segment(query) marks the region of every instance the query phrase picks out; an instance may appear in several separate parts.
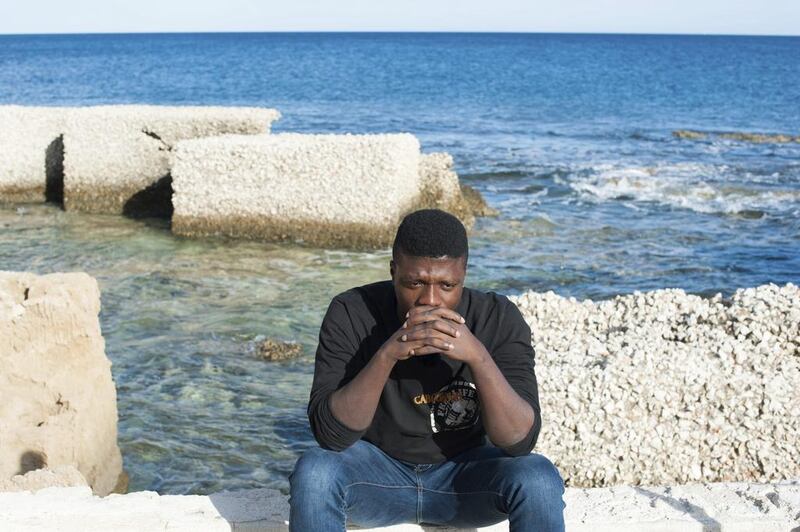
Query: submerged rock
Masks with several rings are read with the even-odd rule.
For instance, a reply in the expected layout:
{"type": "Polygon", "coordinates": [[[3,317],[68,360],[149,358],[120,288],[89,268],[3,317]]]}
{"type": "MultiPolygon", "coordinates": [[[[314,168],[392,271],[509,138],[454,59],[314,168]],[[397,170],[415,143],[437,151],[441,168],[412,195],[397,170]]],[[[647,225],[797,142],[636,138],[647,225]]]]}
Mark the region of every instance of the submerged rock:
{"type": "Polygon", "coordinates": [[[728,133],[721,133],[719,137],[735,140],[757,143],[779,143],[800,142],[800,137],[793,137],[789,135],[781,134],[768,134],[754,133],[730,132],[728,133]]]}
{"type": "MultiPolygon", "coordinates": [[[[60,471],[59,466],[74,466],[96,494],[105,495],[114,490],[122,473],[122,460],[117,441],[117,415],[116,392],[99,325],[100,294],[96,280],[83,273],[56,274],[40,276],[28,273],[0,272],[0,368],[0,397],[7,398],[0,405],[0,481],[45,468],[60,471]]],[[[48,475],[33,475],[40,480],[48,475]]],[[[16,479],[12,484],[26,481],[16,479]]]]}
{"type": "Polygon", "coordinates": [[[800,143],[800,136],[795,136],[784,134],[773,134],[740,132],[704,132],[689,130],[677,130],[672,133],[674,137],[681,139],[698,140],[705,139],[712,135],[721,138],[746,142],[759,143],[786,143],[795,142],[800,143]]]}
{"type": "Polygon", "coordinates": [[[697,131],[687,130],[677,130],[672,133],[674,137],[681,139],[689,139],[694,140],[705,139],[708,134],[697,131]]]}
{"type": "Polygon", "coordinates": [[[296,358],[302,355],[302,345],[296,342],[277,341],[272,339],[267,339],[260,342],[257,346],[256,353],[258,357],[268,361],[281,361],[296,358]]]}

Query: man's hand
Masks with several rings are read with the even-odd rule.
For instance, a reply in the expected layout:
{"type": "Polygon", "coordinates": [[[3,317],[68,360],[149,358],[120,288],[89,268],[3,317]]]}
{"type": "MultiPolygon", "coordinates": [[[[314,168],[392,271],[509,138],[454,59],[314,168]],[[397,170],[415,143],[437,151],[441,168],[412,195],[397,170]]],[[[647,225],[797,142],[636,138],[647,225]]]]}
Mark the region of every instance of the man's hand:
{"type": "Polygon", "coordinates": [[[489,355],[482,343],[476,338],[466,326],[464,318],[454,311],[443,307],[419,306],[411,309],[407,315],[407,320],[403,325],[381,348],[385,355],[397,360],[404,360],[413,356],[422,356],[439,353],[453,359],[468,363],[479,362],[489,355]]]}

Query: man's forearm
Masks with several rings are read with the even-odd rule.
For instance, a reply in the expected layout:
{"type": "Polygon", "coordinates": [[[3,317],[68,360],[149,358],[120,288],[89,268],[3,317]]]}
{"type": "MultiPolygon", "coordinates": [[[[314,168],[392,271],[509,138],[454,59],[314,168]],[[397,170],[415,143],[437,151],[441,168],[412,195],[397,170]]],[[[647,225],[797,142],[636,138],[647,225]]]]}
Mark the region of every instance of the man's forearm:
{"type": "Polygon", "coordinates": [[[396,362],[389,357],[383,355],[380,349],[372,358],[349,383],[331,394],[330,405],[333,414],[342,424],[355,431],[362,431],[369,427],[371,423],[382,392],[390,374],[396,362]]]}
{"type": "Polygon", "coordinates": [[[535,414],[532,407],[515,392],[501,372],[490,355],[487,353],[479,360],[470,364],[470,369],[475,380],[480,399],[484,427],[490,439],[497,447],[508,447],[521,441],[528,435],[534,423],[535,414]]]}

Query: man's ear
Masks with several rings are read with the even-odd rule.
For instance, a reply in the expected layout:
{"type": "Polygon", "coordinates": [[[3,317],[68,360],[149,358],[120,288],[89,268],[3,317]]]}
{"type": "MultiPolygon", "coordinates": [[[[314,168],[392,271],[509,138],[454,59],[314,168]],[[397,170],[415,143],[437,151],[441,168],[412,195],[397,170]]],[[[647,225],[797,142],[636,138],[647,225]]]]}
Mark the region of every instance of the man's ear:
{"type": "Polygon", "coordinates": [[[390,259],[390,264],[389,262],[390,268],[390,275],[393,280],[394,278],[396,269],[394,260],[392,259],[390,259]]]}

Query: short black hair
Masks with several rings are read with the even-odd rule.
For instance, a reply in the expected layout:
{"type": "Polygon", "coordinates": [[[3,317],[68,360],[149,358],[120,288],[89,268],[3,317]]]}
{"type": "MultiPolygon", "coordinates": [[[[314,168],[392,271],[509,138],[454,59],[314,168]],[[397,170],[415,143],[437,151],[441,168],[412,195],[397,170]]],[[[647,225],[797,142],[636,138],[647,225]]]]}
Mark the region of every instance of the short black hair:
{"type": "Polygon", "coordinates": [[[399,251],[406,255],[421,257],[438,257],[464,258],[465,266],[468,258],[468,241],[465,227],[458,218],[444,211],[437,209],[423,209],[408,214],[399,225],[393,245],[392,254],[396,261],[399,251]]]}

